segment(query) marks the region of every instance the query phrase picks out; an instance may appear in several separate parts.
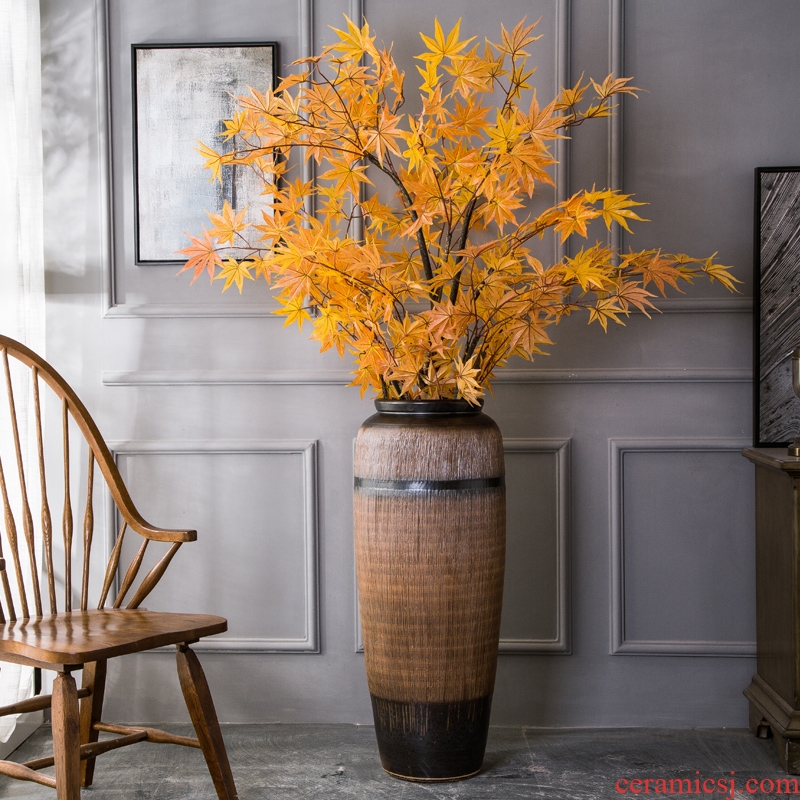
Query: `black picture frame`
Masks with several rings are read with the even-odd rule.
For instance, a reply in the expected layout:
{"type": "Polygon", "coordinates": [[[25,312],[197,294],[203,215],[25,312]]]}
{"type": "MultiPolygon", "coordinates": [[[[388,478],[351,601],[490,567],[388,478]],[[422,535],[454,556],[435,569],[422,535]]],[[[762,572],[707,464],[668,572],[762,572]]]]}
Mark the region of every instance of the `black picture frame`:
{"type": "Polygon", "coordinates": [[[260,221],[260,206],[264,205],[263,188],[247,168],[224,166],[221,181],[210,181],[201,156],[196,150],[198,141],[215,149],[225,146],[218,134],[225,130],[223,121],[234,117],[235,97],[248,95],[250,87],[262,92],[278,85],[279,46],[277,42],[222,42],[218,43],[147,43],[131,45],[133,96],[133,180],[135,261],[137,265],[174,265],[186,263],[176,252],[190,243],[185,233],[197,234],[208,222],[207,212],[220,213],[226,199],[236,209],[249,204],[255,220],[260,221]]]}
{"type": "Polygon", "coordinates": [[[754,298],[754,440],[757,447],[785,447],[800,433],[800,401],[792,389],[791,354],[800,344],[800,166],[787,167],[759,167],[755,171],[754,298]]]}

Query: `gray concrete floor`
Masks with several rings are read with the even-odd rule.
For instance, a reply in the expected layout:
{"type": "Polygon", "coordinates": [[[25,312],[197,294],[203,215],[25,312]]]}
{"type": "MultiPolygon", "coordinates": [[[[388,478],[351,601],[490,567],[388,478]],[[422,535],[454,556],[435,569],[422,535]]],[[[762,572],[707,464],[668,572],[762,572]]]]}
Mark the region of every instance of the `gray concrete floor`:
{"type": "MultiPolygon", "coordinates": [[[[330,800],[362,798],[366,800],[537,800],[595,800],[643,794],[678,797],[682,793],[716,798],[785,796],[776,780],[788,778],[778,765],[772,741],[759,740],[747,730],[667,729],[534,729],[492,727],[483,771],[472,779],[452,783],[420,784],[393,779],[381,770],[372,727],[347,725],[286,725],[230,725],[222,729],[241,800],[330,800]],[[729,792],[730,780],[735,780],[735,796],[729,792]]],[[[216,797],[199,750],[145,743],[104,754],[98,760],[94,786],[82,793],[87,800],[144,800],[212,800],[216,797]]],[[[0,778],[0,798],[55,799],[51,788],[0,778]]],[[[11,756],[11,760],[24,761],[45,755],[49,746],[49,730],[43,727],[11,756]]],[[[173,732],[190,734],[189,726],[169,726],[173,732]]]]}

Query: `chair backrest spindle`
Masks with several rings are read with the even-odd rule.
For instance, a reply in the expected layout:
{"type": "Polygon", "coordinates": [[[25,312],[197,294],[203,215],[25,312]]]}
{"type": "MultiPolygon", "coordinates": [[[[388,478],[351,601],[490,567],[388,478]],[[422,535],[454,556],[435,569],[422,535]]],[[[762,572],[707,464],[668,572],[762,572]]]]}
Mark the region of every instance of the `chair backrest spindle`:
{"type": "Polygon", "coordinates": [[[65,396],[62,403],[62,438],[63,460],[64,494],[62,524],[65,570],[64,574],[65,588],[65,611],[72,611],[72,584],[71,580],[72,564],[73,516],[71,503],[70,460],[69,433],[69,416],[68,401],[65,396]]]}
{"type": "MultiPolygon", "coordinates": [[[[5,562],[0,552],[0,572],[5,579],[5,562]]],[[[6,620],[2,603],[0,600],[0,624],[5,623],[6,620]]]]}
{"type": "MultiPolygon", "coordinates": [[[[3,355],[4,368],[6,380],[11,427],[14,443],[22,507],[22,517],[23,533],[27,547],[30,563],[30,568],[35,610],[39,617],[42,613],[41,597],[34,539],[32,516],[28,498],[19,428],[7,349],[3,348],[3,355]]],[[[24,596],[24,585],[19,585],[20,594],[24,596]]]]}
{"type": "Polygon", "coordinates": [[[135,580],[137,575],[149,543],[149,539],[144,539],[139,549],[130,564],[112,608],[120,608],[128,591],[135,580]]]}
{"type": "Polygon", "coordinates": [[[106,569],[103,586],[97,608],[100,609],[104,608],[113,581],[118,569],[125,533],[127,529],[127,522],[123,521],[108,563],[106,569]]]}
{"type": "Polygon", "coordinates": [[[38,367],[34,366],[32,372],[36,429],[38,463],[40,482],[42,532],[44,547],[45,568],[47,577],[50,614],[57,614],[57,604],[53,563],[52,521],[48,500],[47,492],[43,434],[39,385],[39,372],[38,367]]]}
{"type": "Polygon", "coordinates": [[[138,589],[131,600],[126,607],[130,609],[136,609],[152,590],[161,578],[175,554],[183,542],[175,542],[166,553],[147,574],[140,584],[138,589]]]}
{"type": "MultiPolygon", "coordinates": [[[[18,582],[23,587],[21,567],[19,560],[15,522],[8,495],[7,485],[3,468],[2,459],[0,459],[0,493],[3,503],[3,513],[6,533],[18,582]]],[[[3,590],[11,621],[16,620],[16,612],[9,582],[7,570],[3,569],[2,574],[3,590]]],[[[27,604],[23,589],[21,595],[21,601],[23,608],[23,615],[27,617],[27,604]]],[[[0,542],[0,557],[2,557],[2,546],[0,542]]]]}
{"type": "Polygon", "coordinates": [[[87,492],[84,516],[83,535],[83,544],[84,548],[83,557],[82,581],[80,610],[86,611],[88,607],[89,575],[91,549],[94,525],[93,503],[94,469],[95,460],[93,452],[90,448],[88,459],[87,482],[87,492]]]}

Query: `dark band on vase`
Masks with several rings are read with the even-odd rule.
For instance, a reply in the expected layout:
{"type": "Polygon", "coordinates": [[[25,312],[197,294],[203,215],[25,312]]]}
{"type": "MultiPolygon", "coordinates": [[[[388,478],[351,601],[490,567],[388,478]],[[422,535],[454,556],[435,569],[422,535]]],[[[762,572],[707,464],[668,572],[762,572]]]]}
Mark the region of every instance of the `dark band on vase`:
{"type": "Polygon", "coordinates": [[[505,476],[494,476],[486,478],[443,480],[386,480],[358,477],[354,478],[354,488],[369,491],[390,491],[425,492],[480,490],[484,489],[501,488],[505,486],[505,476]]]}

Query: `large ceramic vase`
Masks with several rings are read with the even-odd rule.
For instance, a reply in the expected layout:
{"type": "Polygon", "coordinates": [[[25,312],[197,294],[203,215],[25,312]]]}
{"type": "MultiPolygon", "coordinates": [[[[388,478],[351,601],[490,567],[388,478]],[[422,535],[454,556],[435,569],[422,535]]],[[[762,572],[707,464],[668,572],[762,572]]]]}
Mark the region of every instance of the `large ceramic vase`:
{"type": "Polygon", "coordinates": [[[453,780],[468,777],[480,770],[485,749],[496,670],[505,559],[505,496],[502,439],[497,425],[479,409],[461,401],[375,401],[378,412],[364,423],[355,442],[354,520],[358,586],[366,668],[382,767],[396,777],[422,781],[453,780]]]}

